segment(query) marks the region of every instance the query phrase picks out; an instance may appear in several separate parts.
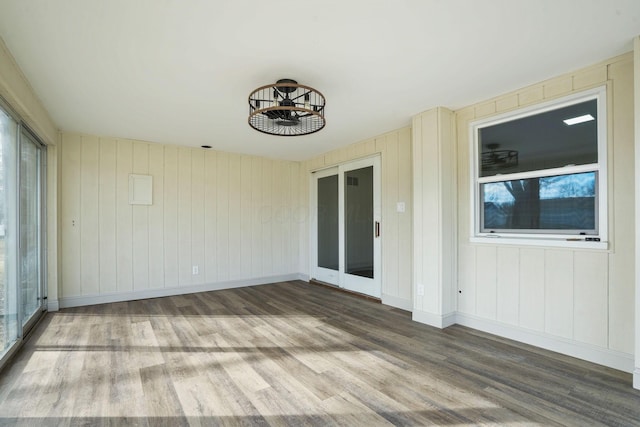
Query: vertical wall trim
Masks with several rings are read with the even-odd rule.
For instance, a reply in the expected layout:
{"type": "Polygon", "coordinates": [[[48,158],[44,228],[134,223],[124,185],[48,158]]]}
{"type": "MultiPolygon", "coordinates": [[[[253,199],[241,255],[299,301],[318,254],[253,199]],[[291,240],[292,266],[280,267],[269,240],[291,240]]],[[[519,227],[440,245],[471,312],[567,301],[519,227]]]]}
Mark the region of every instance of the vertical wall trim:
{"type": "Polygon", "coordinates": [[[640,35],[634,39],[634,113],[635,167],[635,227],[636,231],[635,236],[635,319],[635,368],[633,374],[633,387],[640,390],[640,235],[637,230],[640,230],[640,124],[640,35]]]}

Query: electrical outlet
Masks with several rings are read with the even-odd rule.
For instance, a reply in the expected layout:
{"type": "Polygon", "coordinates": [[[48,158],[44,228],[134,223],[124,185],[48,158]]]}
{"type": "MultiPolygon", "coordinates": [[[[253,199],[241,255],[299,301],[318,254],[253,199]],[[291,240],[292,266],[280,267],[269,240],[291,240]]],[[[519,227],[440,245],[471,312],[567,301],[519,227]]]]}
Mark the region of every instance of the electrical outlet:
{"type": "Polygon", "coordinates": [[[425,290],[424,285],[420,284],[418,284],[417,287],[417,295],[420,296],[424,296],[425,290]]]}
{"type": "Polygon", "coordinates": [[[397,202],[397,212],[400,213],[404,213],[406,208],[405,202],[397,202]]]}
{"type": "Polygon", "coordinates": [[[197,265],[192,267],[192,274],[194,275],[198,275],[199,273],[199,268],[197,265]]]}

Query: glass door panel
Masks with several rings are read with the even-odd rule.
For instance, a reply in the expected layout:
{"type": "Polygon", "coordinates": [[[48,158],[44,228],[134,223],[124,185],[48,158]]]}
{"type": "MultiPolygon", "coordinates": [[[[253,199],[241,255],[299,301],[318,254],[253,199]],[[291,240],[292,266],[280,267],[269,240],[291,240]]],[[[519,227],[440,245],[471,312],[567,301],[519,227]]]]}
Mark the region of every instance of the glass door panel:
{"type": "Polygon", "coordinates": [[[374,205],[373,194],[373,166],[347,171],[345,175],[344,186],[345,198],[344,202],[345,208],[345,272],[349,274],[374,279],[374,224],[373,209],[374,205]]]}
{"type": "Polygon", "coordinates": [[[16,261],[15,251],[17,230],[16,217],[16,190],[17,186],[16,165],[16,155],[18,124],[13,118],[0,109],[0,358],[6,354],[17,340],[19,335],[17,294],[16,261]]]}
{"type": "Polygon", "coordinates": [[[41,258],[40,196],[41,148],[26,132],[22,132],[20,148],[20,261],[21,300],[23,325],[27,323],[35,314],[40,312],[42,305],[41,258]]]}
{"type": "Polygon", "coordinates": [[[315,207],[315,232],[314,239],[317,243],[315,250],[314,278],[321,281],[335,285],[339,285],[340,250],[339,221],[340,215],[339,206],[339,177],[337,167],[315,173],[315,199],[313,203],[315,207]]]}
{"type": "Polygon", "coordinates": [[[317,209],[318,225],[317,229],[318,249],[318,266],[338,271],[339,267],[339,231],[338,188],[338,174],[325,177],[319,178],[317,183],[318,187],[318,205],[317,209]]]}

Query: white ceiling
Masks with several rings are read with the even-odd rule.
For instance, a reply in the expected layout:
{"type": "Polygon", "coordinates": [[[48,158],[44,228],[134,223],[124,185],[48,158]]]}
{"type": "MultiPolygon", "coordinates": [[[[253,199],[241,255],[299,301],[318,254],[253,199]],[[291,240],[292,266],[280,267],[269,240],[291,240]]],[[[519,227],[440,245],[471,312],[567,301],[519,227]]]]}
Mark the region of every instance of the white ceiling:
{"type": "Polygon", "coordinates": [[[51,116],[61,130],[190,146],[212,145],[215,149],[285,159],[300,160],[410,124],[412,115],[439,105],[456,109],[632,50],[632,38],[640,34],[640,0],[351,0],[0,0],[0,34],[51,116]],[[278,137],[260,134],[248,126],[248,94],[254,89],[282,78],[291,78],[320,90],[327,97],[327,127],[318,133],[302,137],[278,137]]]}

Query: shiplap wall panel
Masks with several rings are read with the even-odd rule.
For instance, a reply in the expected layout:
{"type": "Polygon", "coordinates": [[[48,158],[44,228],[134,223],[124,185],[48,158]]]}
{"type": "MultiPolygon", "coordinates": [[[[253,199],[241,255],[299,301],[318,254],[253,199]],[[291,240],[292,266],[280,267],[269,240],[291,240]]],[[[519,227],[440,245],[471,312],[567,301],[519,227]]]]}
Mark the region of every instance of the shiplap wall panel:
{"type": "MultiPolygon", "coordinates": [[[[416,310],[424,311],[424,298],[417,298],[417,287],[421,284],[419,282],[423,276],[424,266],[422,262],[415,262],[413,268],[412,283],[412,287],[416,293],[416,297],[413,300],[413,309],[416,310]]],[[[413,218],[417,215],[421,215],[422,209],[422,201],[414,198],[411,199],[414,207],[412,218],[413,240],[421,239],[428,231],[424,221],[417,221],[413,222],[413,218]]],[[[413,168],[413,180],[412,187],[414,194],[424,194],[424,168],[413,168]]],[[[424,258],[423,244],[412,244],[412,260],[420,260],[424,258]]],[[[412,141],[411,147],[412,151],[412,159],[423,159],[423,144],[417,144],[412,141]]],[[[418,135],[422,135],[423,129],[423,120],[414,120],[412,130],[413,134],[418,135]]]]}
{"type": "Polygon", "coordinates": [[[61,281],[76,295],[81,295],[80,265],[81,259],[80,230],[79,226],[80,214],[80,196],[81,138],[77,134],[67,140],[67,144],[60,150],[60,162],[65,167],[60,167],[61,179],[61,186],[64,190],[60,192],[61,201],[60,222],[60,234],[65,237],[61,243],[61,281]]]}
{"type": "MultiPolygon", "coordinates": [[[[276,269],[282,268],[283,263],[283,259],[285,255],[285,247],[283,243],[283,234],[285,231],[282,226],[281,219],[281,202],[282,194],[278,192],[274,192],[271,197],[272,202],[271,209],[271,214],[266,221],[272,224],[272,227],[270,227],[273,231],[270,241],[271,245],[271,250],[273,255],[272,260],[272,266],[276,269]]],[[[271,172],[272,188],[281,188],[283,184],[283,180],[282,169],[279,167],[274,167],[271,172]]],[[[279,166],[280,161],[275,163],[279,166]]]]}
{"type": "Polygon", "coordinates": [[[524,106],[532,104],[541,102],[544,98],[544,91],[543,86],[535,86],[530,88],[529,88],[522,91],[518,94],[519,106],[524,106]]]}
{"type": "Polygon", "coordinates": [[[414,263],[423,267],[415,272],[415,281],[418,287],[424,286],[424,295],[415,295],[416,306],[421,308],[413,313],[413,318],[431,317],[439,327],[441,321],[450,322],[456,309],[457,285],[456,216],[457,203],[455,143],[453,136],[455,132],[455,121],[453,113],[446,108],[438,107],[416,115],[412,120],[413,125],[412,142],[413,152],[412,167],[414,172],[413,207],[413,223],[415,228],[421,228],[422,232],[413,238],[414,263]]]}
{"type": "Polygon", "coordinates": [[[496,100],[496,112],[503,112],[514,109],[514,108],[518,107],[518,94],[512,94],[507,96],[500,98],[496,100]]]}
{"type": "Polygon", "coordinates": [[[458,161],[457,168],[458,177],[457,181],[458,185],[457,193],[458,199],[458,237],[459,245],[468,244],[468,238],[472,231],[470,230],[471,210],[470,198],[473,190],[470,184],[471,177],[470,158],[473,154],[472,148],[468,142],[469,128],[469,122],[474,119],[474,108],[466,108],[468,109],[456,112],[456,119],[458,143],[457,150],[457,157],[458,161]]]}
{"type": "Polygon", "coordinates": [[[584,89],[607,81],[608,77],[608,64],[601,64],[581,71],[573,76],[573,84],[574,90],[584,89]]]}
{"type": "Polygon", "coordinates": [[[215,283],[218,279],[217,235],[217,193],[218,189],[217,178],[217,152],[208,150],[205,154],[205,198],[204,202],[205,230],[205,248],[204,252],[205,258],[205,279],[207,283],[215,283]]]}
{"type": "Polygon", "coordinates": [[[545,331],[550,334],[572,339],[573,335],[573,303],[574,297],[573,292],[574,280],[573,271],[574,273],[573,252],[565,250],[545,250],[545,257],[545,331]]]}
{"type": "Polygon", "coordinates": [[[164,210],[165,206],[164,195],[164,146],[153,144],[148,148],[148,172],[153,178],[153,190],[152,194],[153,204],[148,207],[149,253],[149,288],[160,288],[164,287],[165,266],[164,259],[164,210]]]}
{"type": "MultiPolygon", "coordinates": [[[[270,208],[270,215],[265,219],[266,223],[271,223],[273,227],[269,227],[272,231],[271,237],[269,241],[272,256],[271,260],[271,268],[281,268],[284,251],[284,247],[282,243],[282,235],[283,231],[278,219],[280,215],[280,195],[276,193],[272,193],[271,198],[272,202],[270,208]]],[[[280,168],[275,165],[271,170],[271,184],[272,188],[277,188],[281,186],[282,178],[280,168]]]]}
{"type": "Polygon", "coordinates": [[[152,288],[172,288],[296,274],[298,268],[300,219],[294,215],[300,204],[300,167],[297,163],[190,148],[63,133],[60,141],[61,247],[61,298],[108,295],[147,291],[152,288]],[[148,174],[153,177],[153,204],[129,206],[128,177],[131,173],[148,174]],[[193,266],[198,266],[198,274],[193,274],[193,266]]]}
{"type": "Polygon", "coordinates": [[[310,227],[312,215],[316,215],[309,210],[311,185],[310,172],[310,161],[301,162],[297,177],[300,183],[300,190],[297,201],[298,205],[298,226],[297,228],[299,237],[298,252],[299,256],[297,269],[301,274],[308,277],[310,269],[311,258],[310,245],[310,236],[311,232],[310,227]]]}
{"type": "Polygon", "coordinates": [[[261,232],[261,246],[260,251],[263,255],[260,261],[262,264],[262,269],[261,274],[265,276],[272,276],[273,266],[272,239],[274,232],[268,225],[272,216],[273,206],[271,202],[272,198],[272,190],[273,178],[272,174],[273,168],[273,163],[263,158],[262,165],[262,184],[263,198],[259,210],[260,214],[261,232]]]}
{"type": "Polygon", "coordinates": [[[164,240],[164,253],[165,287],[177,286],[179,282],[178,234],[178,149],[175,147],[165,147],[164,152],[164,240]]]}
{"type": "Polygon", "coordinates": [[[262,253],[262,241],[263,225],[261,219],[261,215],[263,196],[262,168],[263,164],[262,159],[254,157],[251,161],[251,180],[253,184],[253,190],[251,196],[251,206],[250,211],[252,220],[251,233],[251,252],[255,259],[252,259],[251,275],[258,278],[262,273],[262,259],[257,256],[262,253]]]}
{"type": "Polygon", "coordinates": [[[97,169],[99,164],[99,141],[97,137],[89,136],[83,136],[81,140],[80,185],[81,189],[80,202],[80,216],[82,220],[80,224],[81,243],[80,258],[80,280],[83,295],[91,295],[100,293],[99,266],[99,234],[95,232],[99,227],[98,198],[99,176],[92,172],[97,169]]]}
{"type": "MultiPolygon", "coordinates": [[[[398,154],[397,161],[398,179],[397,183],[398,189],[398,197],[396,201],[405,203],[405,212],[397,214],[397,228],[387,228],[387,234],[398,234],[398,238],[397,278],[390,277],[389,281],[397,281],[396,294],[400,299],[412,300],[412,287],[405,284],[411,284],[412,276],[412,258],[406,251],[406,245],[410,245],[413,240],[411,223],[413,206],[412,193],[412,182],[411,133],[409,128],[405,128],[386,137],[398,142],[398,154]]],[[[393,197],[383,197],[383,204],[393,206],[393,197]]],[[[383,160],[385,167],[390,167],[392,160],[383,160]]],[[[383,267],[391,268],[390,264],[384,263],[383,267]]],[[[387,246],[383,246],[387,251],[391,251],[387,246]]]]}
{"type": "MultiPolygon", "coordinates": [[[[427,140],[431,143],[423,143],[419,160],[420,164],[430,166],[422,168],[421,181],[422,193],[413,193],[423,196],[419,199],[414,197],[415,203],[414,219],[424,223],[422,233],[413,238],[420,241],[422,258],[415,257],[415,262],[422,265],[422,271],[417,278],[417,285],[423,285],[425,289],[425,294],[428,298],[422,298],[422,311],[432,313],[441,313],[439,297],[432,297],[440,295],[441,278],[442,272],[440,268],[441,259],[444,255],[442,251],[442,246],[438,244],[431,244],[432,241],[440,242],[440,236],[443,231],[442,208],[435,203],[435,198],[425,196],[432,193],[439,195],[441,190],[443,169],[440,160],[442,156],[439,144],[426,135],[433,137],[433,133],[439,129],[439,116],[436,111],[424,116],[419,120],[413,120],[422,122],[421,136],[420,141],[427,140]]],[[[414,149],[418,146],[418,141],[414,141],[414,149]]]]}
{"type": "Polygon", "coordinates": [[[282,222],[284,254],[282,261],[281,269],[286,270],[292,270],[296,266],[292,262],[297,256],[294,250],[296,246],[293,241],[289,238],[292,234],[292,226],[294,211],[294,197],[295,185],[289,184],[293,178],[295,166],[289,162],[285,162],[282,166],[282,180],[283,190],[281,200],[281,210],[280,221],[282,222]]]}
{"type": "Polygon", "coordinates": [[[544,85],[544,98],[551,98],[568,94],[572,91],[573,87],[573,76],[569,76],[564,78],[554,80],[544,85]]]}
{"type": "Polygon", "coordinates": [[[217,217],[217,223],[216,227],[217,231],[217,246],[216,251],[218,263],[218,281],[228,281],[230,276],[229,265],[229,242],[230,238],[229,225],[229,154],[221,152],[217,154],[217,193],[216,197],[217,217]]]}
{"type": "MultiPolygon", "coordinates": [[[[291,201],[286,205],[290,206],[289,230],[290,236],[299,235],[300,231],[300,223],[304,221],[308,213],[301,208],[300,197],[303,191],[304,183],[300,178],[301,162],[290,163],[290,177],[289,179],[291,191],[289,195],[291,201]]],[[[300,246],[300,238],[294,240],[289,239],[291,246],[291,256],[289,257],[288,270],[300,272],[299,268],[300,246]]]]}
{"type": "MultiPolygon", "coordinates": [[[[133,227],[133,261],[132,265],[133,271],[133,284],[134,290],[143,290],[149,288],[149,244],[148,211],[149,209],[147,205],[132,205],[133,227]]],[[[143,175],[148,175],[148,144],[133,142],[133,154],[132,173],[143,175]]]]}
{"type": "Polygon", "coordinates": [[[544,331],[545,313],[545,299],[544,295],[545,287],[544,283],[545,277],[545,255],[543,249],[522,248],[520,251],[520,290],[519,294],[520,298],[520,310],[519,323],[521,327],[542,332],[544,331]]]}
{"type": "Polygon", "coordinates": [[[80,265],[81,259],[80,230],[79,226],[80,214],[80,178],[81,156],[81,138],[78,134],[70,137],[64,148],[60,146],[60,164],[65,167],[59,167],[61,187],[65,189],[60,191],[60,235],[65,237],[60,244],[60,254],[68,254],[64,257],[60,256],[61,268],[61,281],[67,284],[68,288],[76,294],[81,295],[80,265]]]}
{"type": "Polygon", "coordinates": [[[475,314],[476,310],[476,252],[475,248],[468,245],[464,245],[459,248],[459,256],[460,268],[458,274],[458,290],[459,290],[457,307],[460,312],[468,314],[475,314]]]}
{"type": "Polygon", "coordinates": [[[192,150],[191,153],[192,170],[191,177],[192,178],[191,185],[192,194],[191,201],[191,265],[197,267],[198,273],[192,275],[192,284],[200,284],[205,283],[206,270],[204,257],[205,255],[205,221],[204,212],[205,190],[204,156],[199,152],[192,150]]]}
{"type": "Polygon", "coordinates": [[[477,249],[476,254],[476,314],[484,318],[495,320],[497,315],[497,251],[495,247],[487,246],[482,246],[477,249]]]}
{"type": "Polygon", "coordinates": [[[240,223],[240,250],[241,254],[240,265],[240,274],[242,278],[250,277],[251,273],[253,259],[252,256],[252,219],[253,215],[252,204],[253,189],[252,174],[252,158],[249,156],[242,156],[240,169],[241,173],[240,192],[240,210],[241,214],[240,223]]]}
{"type": "MultiPolygon", "coordinates": [[[[132,208],[129,204],[129,176],[132,172],[133,154],[132,145],[132,141],[124,140],[117,140],[116,191],[116,204],[117,210],[116,227],[117,243],[116,241],[117,259],[117,288],[118,292],[129,292],[133,290],[133,247],[132,208]]],[[[65,286],[64,296],[73,295],[68,293],[65,286]]]]}
{"type": "Polygon", "coordinates": [[[442,180],[442,234],[441,241],[443,254],[441,265],[443,281],[445,288],[442,292],[442,304],[444,313],[454,313],[457,305],[457,190],[457,171],[456,128],[455,113],[445,108],[439,108],[440,134],[442,149],[442,169],[447,172],[442,180]]]}
{"type": "Polygon", "coordinates": [[[519,278],[520,264],[520,252],[518,248],[506,246],[497,248],[497,257],[496,261],[497,265],[496,291],[497,311],[496,319],[507,324],[517,326],[519,321],[519,292],[520,282],[519,278]]]}
{"type": "Polygon", "coordinates": [[[178,151],[178,251],[178,264],[179,286],[186,286],[191,285],[192,281],[192,265],[191,260],[192,252],[191,239],[192,235],[191,200],[192,199],[191,190],[192,183],[191,178],[192,160],[191,149],[187,148],[179,148],[178,151]]]}
{"type": "Polygon", "coordinates": [[[235,238],[229,240],[228,246],[229,250],[229,280],[236,280],[240,278],[241,274],[241,224],[240,200],[241,184],[241,159],[240,155],[234,154],[229,154],[229,191],[228,195],[229,205],[229,222],[229,236],[234,236],[235,238]]]}
{"type": "Polygon", "coordinates": [[[608,254],[600,252],[576,252],[575,256],[574,317],[574,340],[607,348],[608,340],[608,306],[606,302],[608,297],[608,254]]]}
{"type": "MultiPolygon", "coordinates": [[[[400,237],[399,233],[387,232],[387,230],[397,230],[399,225],[400,215],[397,211],[397,205],[390,203],[386,203],[382,208],[382,215],[385,219],[383,224],[381,224],[381,233],[384,237],[385,243],[385,248],[389,251],[382,256],[386,258],[392,258],[393,262],[389,262],[389,267],[383,270],[383,281],[387,283],[386,292],[395,295],[399,295],[399,282],[397,279],[399,275],[400,261],[400,254],[399,250],[400,244],[400,237]]],[[[387,167],[381,171],[382,190],[390,200],[395,200],[400,201],[398,179],[399,181],[398,153],[399,147],[397,134],[393,134],[385,138],[384,145],[387,163],[387,167]]]]}
{"type": "Polygon", "coordinates": [[[634,174],[630,172],[639,166],[634,164],[634,145],[626,142],[634,140],[634,106],[633,91],[628,89],[633,86],[633,63],[629,61],[612,64],[609,68],[609,75],[616,84],[612,85],[612,93],[616,117],[610,132],[625,143],[615,145],[609,156],[615,167],[609,170],[609,176],[616,188],[616,194],[623,194],[625,197],[616,197],[615,204],[609,212],[612,221],[615,247],[609,257],[609,348],[628,353],[634,353],[634,323],[628,320],[634,318],[634,287],[629,285],[635,282],[634,269],[629,267],[635,264],[634,254],[639,248],[634,248],[635,242],[627,237],[633,234],[635,226],[633,211],[635,211],[634,197],[627,197],[635,192],[634,174]]]}
{"type": "Polygon", "coordinates": [[[99,201],[98,205],[99,213],[99,225],[98,232],[99,236],[100,276],[100,293],[113,293],[117,291],[117,282],[116,259],[117,254],[116,213],[116,169],[117,147],[115,140],[100,138],[99,165],[99,201]]]}

